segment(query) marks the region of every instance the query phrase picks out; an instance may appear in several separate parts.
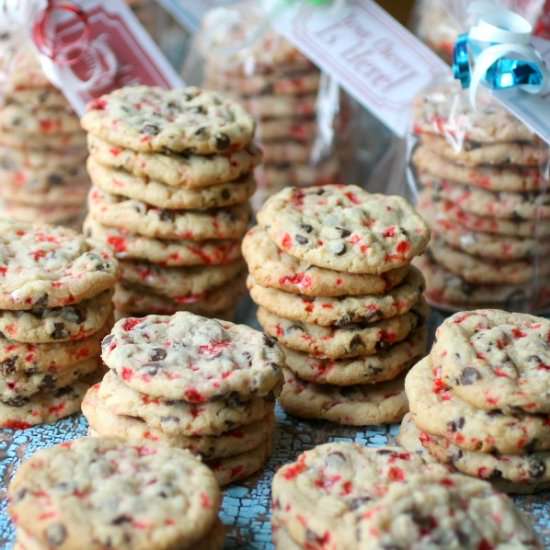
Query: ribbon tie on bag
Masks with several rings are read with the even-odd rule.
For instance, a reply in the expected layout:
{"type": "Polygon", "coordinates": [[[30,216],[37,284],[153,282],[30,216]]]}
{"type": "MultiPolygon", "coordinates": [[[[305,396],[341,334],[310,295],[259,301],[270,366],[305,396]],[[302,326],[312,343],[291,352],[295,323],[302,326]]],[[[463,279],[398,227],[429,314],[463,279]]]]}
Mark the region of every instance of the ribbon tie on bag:
{"type": "Polygon", "coordinates": [[[470,102],[475,106],[478,87],[481,83],[493,90],[501,90],[515,87],[532,94],[543,93],[550,90],[550,74],[543,60],[531,43],[532,26],[527,20],[514,12],[501,8],[490,2],[474,2],[468,10],[477,20],[468,33],[460,35],[454,47],[453,60],[453,76],[461,82],[463,88],[469,88],[470,102]]]}

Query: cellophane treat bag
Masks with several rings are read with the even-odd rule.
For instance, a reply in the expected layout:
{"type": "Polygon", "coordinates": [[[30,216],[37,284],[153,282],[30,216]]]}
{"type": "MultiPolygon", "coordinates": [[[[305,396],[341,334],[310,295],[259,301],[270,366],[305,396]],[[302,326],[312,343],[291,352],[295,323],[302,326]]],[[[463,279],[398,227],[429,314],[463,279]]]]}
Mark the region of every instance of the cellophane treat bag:
{"type": "Polygon", "coordinates": [[[41,69],[37,52],[28,33],[3,33],[0,44],[0,211],[2,216],[20,220],[69,225],[79,228],[85,208],[89,182],[85,166],[86,150],[85,134],[80,125],[79,119],[62,93],[53,86],[41,69]]]}
{"type": "Polygon", "coordinates": [[[416,99],[408,145],[407,182],[417,208],[431,226],[432,237],[428,252],[417,261],[427,283],[426,297],[432,305],[448,311],[485,307],[492,307],[517,311],[544,312],[550,309],[550,232],[549,147],[522,122],[501,106],[485,87],[478,91],[476,109],[471,106],[468,90],[463,90],[458,82],[450,79],[434,85],[416,99]]]}
{"type": "MultiPolygon", "coordinates": [[[[454,43],[469,21],[468,7],[476,0],[416,0],[412,23],[413,30],[420,38],[443,58],[451,64],[454,43]]],[[[550,2],[546,0],[495,0],[495,4],[518,13],[528,20],[534,27],[535,34],[544,38],[550,38],[550,2]]]]}
{"type": "Polygon", "coordinates": [[[195,39],[194,55],[186,62],[183,75],[186,82],[200,84],[205,88],[218,90],[236,97],[257,120],[257,140],[263,152],[263,164],[256,170],[257,190],[252,204],[257,210],[266,198],[287,186],[307,186],[331,183],[348,183],[356,177],[353,172],[354,138],[358,130],[356,113],[360,109],[342,90],[333,78],[324,73],[288,41],[273,29],[259,2],[246,1],[210,10],[203,19],[201,28],[195,39]]]}

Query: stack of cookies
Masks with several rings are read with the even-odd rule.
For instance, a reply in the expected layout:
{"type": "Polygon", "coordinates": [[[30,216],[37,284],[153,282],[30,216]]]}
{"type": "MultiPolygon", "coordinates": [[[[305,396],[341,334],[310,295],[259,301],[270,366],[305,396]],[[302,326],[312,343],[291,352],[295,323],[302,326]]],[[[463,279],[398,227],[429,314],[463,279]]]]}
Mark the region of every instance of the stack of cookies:
{"type": "Polygon", "coordinates": [[[327,443],[302,453],[296,461],[280,468],[273,479],[272,492],[272,524],[274,545],[277,550],[343,549],[348,550],[417,548],[477,550],[507,547],[538,550],[540,544],[532,528],[506,495],[496,492],[489,483],[450,473],[438,465],[427,465],[417,456],[397,447],[382,447],[370,448],[351,443],[327,443]]]}
{"type": "Polygon", "coordinates": [[[24,429],[37,424],[51,422],[77,412],[84,394],[101,370],[100,349],[101,340],[110,330],[112,323],[112,292],[117,276],[117,264],[110,252],[93,247],[81,236],[66,228],[0,220],[0,428],[24,429]]]}
{"type": "Polygon", "coordinates": [[[204,87],[232,93],[256,119],[258,126],[257,136],[264,155],[262,166],[257,171],[258,191],[254,198],[254,207],[259,208],[268,197],[289,185],[302,186],[336,182],[341,173],[338,147],[345,133],[345,107],[338,85],[324,74],[306,57],[283,37],[272,30],[263,28],[260,35],[257,31],[265,16],[255,3],[245,2],[243,6],[230,8],[233,14],[238,13],[238,19],[233,17],[229,26],[227,10],[215,10],[206,16],[202,33],[200,47],[204,54],[204,87]],[[226,19],[220,26],[220,18],[226,19]]]}
{"type": "Polygon", "coordinates": [[[211,471],[189,452],[168,447],[160,448],[141,442],[133,445],[116,438],[82,438],[39,451],[19,468],[9,487],[9,513],[17,529],[14,550],[50,550],[54,548],[69,548],[135,550],[170,550],[195,548],[199,550],[222,550],[224,539],[224,527],[218,517],[221,501],[219,487],[211,471]]]}
{"type": "Polygon", "coordinates": [[[427,299],[435,305],[454,310],[484,306],[511,309],[541,310],[550,300],[549,289],[543,278],[550,273],[550,195],[548,191],[547,163],[550,151],[527,127],[494,101],[480,93],[476,112],[471,108],[467,94],[453,85],[445,83],[417,102],[414,127],[419,142],[412,159],[420,192],[417,207],[430,223],[434,236],[428,252],[418,263],[427,280],[427,299]]]}
{"type": "Polygon", "coordinates": [[[182,309],[209,316],[230,317],[244,286],[244,266],[240,251],[241,240],[247,228],[250,216],[249,198],[256,190],[252,171],[262,158],[259,150],[251,144],[254,134],[254,121],[239,105],[218,94],[194,88],[167,91],[162,89],[140,86],[120,89],[91,103],[81,122],[88,132],[89,151],[88,170],[94,185],[89,196],[89,215],[85,224],[86,234],[110,246],[121,261],[121,281],[116,290],[114,301],[118,315],[170,314],[182,309]]]}
{"type": "Polygon", "coordinates": [[[371,194],[357,187],[332,185],[306,189],[288,188],[270,198],[258,214],[259,226],[250,230],[243,243],[243,252],[249,267],[248,287],[252,298],[258,305],[258,319],[266,333],[278,340],[286,353],[285,383],[280,399],[282,405],[288,412],[300,417],[324,419],[349,425],[366,425],[399,421],[408,408],[403,387],[403,372],[424,353],[426,344],[425,307],[422,298],[424,283],[420,272],[409,264],[412,258],[424,250],[429,239],[429,229],[404,198],[371,194]]]}
{"type": "Polygon", "coordinates": [[[0,108],[0,175],[2,179],[0,195],[4,215],[20,221],[54,223],[79,226],[82,222],[89,182],[84,165],[86,154],[85,135],[80,126],[79,120],[62,93],[53,87],[41,70],[34,52],[24,49],[7,59],[0,59],[1,70],[7,72],[7,80],[3,84],[3,102],[0,108]]]}
{"type": "Polygon", "coordinates": [[[431,354],[413,367],[407,376],[405,385],[411,412],[404,420],[399,441],[407,448],[423,447],[431,457],[465,474],[494,482],[499,488],[511,492],[532,492],[548,488],[550,484],[550,356],[548,343],[550,338],[550,321],[539,317],[496,310],[476,310],[466,313],[460,312],[447,319],[439,328],[431,354]]]}
{"type": "Polygon", "coordinates": [[[99,385],[91,387],[81,406],[93,433],[132,439],[144,439],[155,443],[189,449],[202,457],[213,470],[220,484],[225,485],[248,477],[262,468],[270,454],[274,427],[274,403],[282,382],[283,353],[273,340],[248,327],[197,316],[188,312],[179,312],[171,316],[148,316],[144,318],[129,318],[118,321],[111,334],[103,342],[102,358],[110,370],[99,385]]]}

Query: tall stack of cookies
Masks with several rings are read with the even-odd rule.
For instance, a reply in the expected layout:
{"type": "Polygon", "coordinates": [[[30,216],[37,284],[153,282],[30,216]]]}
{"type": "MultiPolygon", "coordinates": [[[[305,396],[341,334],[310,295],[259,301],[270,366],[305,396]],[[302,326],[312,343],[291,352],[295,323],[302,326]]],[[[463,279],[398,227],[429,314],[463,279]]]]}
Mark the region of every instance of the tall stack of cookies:
{"type": "Polygon", "coordinates": [[[493,100],[480,94],[477,110],[473,110],[465,93],[457,89],[457,85],[444,84],[417,101],[414,126],[419,141],[412,159],[420,192],[417,207],[430,223],[434,236],[427,253],[418,264],[427,279],[427,299],[435,305],[455,310],[483,306],[538,310],[548,304],[550,293],[544,279],[550,272],[550,196],[548,189],[547,165],[550,151],[526,126],[493,100]]]}
{"type": "Polygon", "coordinates": [[[0,174],[2,181],[0,188],[1,209],[5,216],[22,221],[52,223],[79,226],[82,222],[89,182],[84,165],[86,155],[85,134],[80,127],[79,120],[62,93],[52,86],[42,71],[34,53],[26,48],[20,51],[0,54],[0,71],[6,74],[6,80],[2,83],[3,101],[0,107],[0,174]]]}
{"type": "Polygon", "coordinates": [[[439,327],[431,354],[413,367],[407,376],[405,385],[411,412],[405,419],[401,428],[400,443],[410,449],[415,446],[425,449],[432,458],[468,475],[488,480],[507,491],[523,493],[547,489],[550,485],[550,355],[548,347],[550,336],[550,321],[539,317],[496,310],[476,310],[469,312],[459,312],[449,318],[439,327]]]}
{"type": "Polygon", "coordinates": [[[241,257],[240,244],[250,219],[249,198],[255,191],[253,170],[262,157],[252,142],[255,126],[253,118],[238,105],[219,94],[194,88],[169,91],[141,86],[120,89],[93,102],[81,121],[88,134],[90,155],[88,169],[94,185],[89,196],[89,215],[85,224],[85,233],[111,247],[121,262],[121,281],[113,297],[118,315],[170,314],[181,309],[209,316],[230,317],[244,286],[244,264],[241,257]]]}
{"type": "Polygon", "coordinates": [[[305,56],[283,37],[271,29],[260,28],[265,17],[256,3],[246,2],[240,8],[233,5],[230,16],[226,10],[215,10],[205,17],[199,46],[204,55],[204,87],[227,92],[235,96],[256,119],[258,124],[257,136],[264,155],[263,164],[257,169],[258,191],[253,199],[254,208],[259,208],[268,197],[289,185],[306,186],[336,182],[341,176],[339,144],[345,133],[345,106],[336,83],[324,74],[305,56]],[[220,18],[226,21],[220,25],[220,18]]]}
{"type": "Polygon", "coordinates": [[[248,477],[262,468],[270,454],[274,427],[274,403],[282,382],[283,353],[273,340],[247,326],[200,317],[188,312],[179,312],[170,317],[150,315],[144,318],[129,318],[118,321],[110,335],[103,340],[102,358],[110,370],[101,383],[91,388],[81,405],[93,433],[130,439],[145,439],[150,442],[188,449],[201,456],[212,469],[220,484],[225,485],[248,477]]]}
{"type": "Polygon", "coordinates": [[[85,392],[101,371],[100,348],[101,340],[110,330],[112,323],[112,292],[117,276],[117,264],[109,251],[94,247],[81,236],[67,228],[0,220],[0,428],[24,429],[37,424],[51,422],[77,412],[85,392]]]}
{"type": "Polygon", "coordinates": [[[399,197],[370,194],[358,187],[329,185],[309,189],[287,188],[269,199],[258,214],[259,225],[248,232],[243,243],[243,252],[249,267],[248,287],[252,298],[258,305],[258,319],[264,330],[283,346],[286,356],[285,383],[280,399],[282,406],[295,416],[324,419],[350,425],[390,423],[401,419],[407,408],[402,373],[424,353],[426,344],[425,307],[422,298],[424,283],[420,272],[409,264],[413,257],[423,252],[429,239],[429,228],[406,200],[399,197]]]}

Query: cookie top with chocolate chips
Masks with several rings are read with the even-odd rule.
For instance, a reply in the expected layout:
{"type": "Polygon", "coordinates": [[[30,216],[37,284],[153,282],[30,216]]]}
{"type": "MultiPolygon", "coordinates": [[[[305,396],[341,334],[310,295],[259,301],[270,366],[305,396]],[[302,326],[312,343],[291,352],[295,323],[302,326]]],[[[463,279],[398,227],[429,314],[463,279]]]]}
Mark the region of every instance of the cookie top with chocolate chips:
{"type": "Polygon", "coordinates": [[[252,140],[255,127],[254,119],[237,103],[216,92],[205,91],[195,87],[171,90],[144,86],[133,86],[119,89],[92,101],[88,106],[87,112],[81,120],[82,126],[91,133],[113,144],[142,152],[166,152],[208,154],[228,153],[246,147],[252,140]]]}
{"type": "Polygon", "coordinates": [[[192,403],[202,403],[212,399],[233,394],[245,397],[268,395],[281,384],[284,354],[275,341],[250,327],[202,317],[186,312],[179,312],[171,316],[150,315],[143,318],[126,318],[116,323],[110,335],[103,340],[102,357],[107,366],[114,370],[126,384],[136,390],[152,396],[182,400],[192,403]]]}
{"type": "Polygon", "coordinates": [[[289,187],[270,198],[258,214],[258,221],[281,250],[316,266],[345,272],[379,274],[408,264],[415,255],[422,254],[429,240],[430,232],[428,226],[407,201],[400,197],[369,193],[356,186],[328,185],[304,189],[289,187]]]}
{"type": "Polygon", "coordinates": [[[521,410],[529,413],[550,412],[550,320],[530,315],[489,309],[458,313],[447,319],[439,328],[436,335],[437,339],[431,355],[434,365],[441,368],[441,379],[450,386],[455,394],[475,407],[485,410],[498,410],[511,413],[521,410]]]}
{"type": "Polygon", "coordinates": [[[328,544],[338,542],[338,548],[358,548],[355,533],[356,522],[385,494],[389,483],[406,483],[410,477],[421,469],[445,473],[445,467],[438,465],[427,465],[416,455],[397,447],[368,448],[352,443],[328,443],[314,448],[301,454],[296,461],[279,469],[274,478],[272,490],[273,502],[273,519],[285,524],[293,539],[303,545],[310,540],[325,541],[326,548],[335,547],[328,544]]]}
{"type": "Polygon", "coordinates": [[[114,438],[83,438],[40,451],[20,467],[9,488],[9,511],[15,524],[45,548],[59,548],[64,550],[112,548],[134,550],[186,547],[207,536],[216,519],[220,500],[219,488],[212,472],[188,451],[169,447],[150,446],[144,442],[133,444],[114,438]]]}
{"type": "Polygon", "coordinates": [[[77,303],[114,287],[118,273],[118,265],[111,252],[87,241],[83,236],[67,228],[0,220],[0,308],[10,310],[25,310],[66,306],[77,303]]]}

